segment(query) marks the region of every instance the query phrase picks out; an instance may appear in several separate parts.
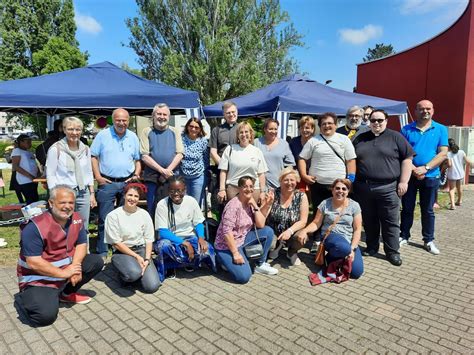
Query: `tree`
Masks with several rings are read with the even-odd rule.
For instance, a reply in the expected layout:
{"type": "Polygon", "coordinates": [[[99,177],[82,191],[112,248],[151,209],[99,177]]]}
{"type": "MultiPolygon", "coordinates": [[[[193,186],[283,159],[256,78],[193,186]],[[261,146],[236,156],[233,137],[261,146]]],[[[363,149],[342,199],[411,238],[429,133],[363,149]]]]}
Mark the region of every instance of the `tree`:
{"type": "Polygon", "coordinates": [[[131,68],[126,62],[122,62],[120,66],[121,68],[122,69],[130,73],[138,76],[143,77],[143,75],[142,70],[138,69],[131,68]]]}
{"type": "MultiPolygon", "coordinates": [[[[68,63],[72,64],[65,70],[85,65],[88,57],[87,53],[81,53],[78,47],[78,43],[75,38],[76,26],[74,20],[74,9],[72,0],[0,0],[0,80],[15,79],[39,75],[46,72],[51,72],[55,66],[48,63],[48,61],[40,60],[35,63],[35,54],[39,52],[44,56],[44,50],[50,52],[54,49],[53,55],[60,50],[58,46],[63,46],[61,55],[70,56],[62,59],[63,63],[68,63]]],[[[65,69],[63,65],[59,65],[57,71],[65,69]]]]}
{"type": "Polygon", "coordinates": [[[376,44],[375,48],[369,48],[367,52],[367,55],[363,58],[363,62],[366,62],[385,57],[396,53],[393,48],[392,44],[386,45],[385,45],[381,42],[380,44],[376,44]]]}
{"type": "Polygon", "coordinates": [[[275,81],[287,74],[297,71],[297,64],[289,55],[291,48],[304,45],[301,41],[302,36],[296,31],[287,13],[280,10],[279,0],[136,0],[139,10],[137,17],[127,19],[126,23],[131,32],[131,37],[128,44],[137,54],[145,76],[150,79],[157,79],[167,84],[198,91],[204,104],[226,99],[244,94],[275,81]]]}
{"type": "MultiPolygon", "coordinates": [[[[0,0],[0,80],[10,80],[52,73],[80,67],[87,65],[88,54],[80,51],[75,37],[76,27],[74,20],[73,0],[0,0]]],[[[44,131],[45,121],[42,117],[23,116],[17,121],[20,127],[33,126],[36,132],[41,135],[44,131]]]]}

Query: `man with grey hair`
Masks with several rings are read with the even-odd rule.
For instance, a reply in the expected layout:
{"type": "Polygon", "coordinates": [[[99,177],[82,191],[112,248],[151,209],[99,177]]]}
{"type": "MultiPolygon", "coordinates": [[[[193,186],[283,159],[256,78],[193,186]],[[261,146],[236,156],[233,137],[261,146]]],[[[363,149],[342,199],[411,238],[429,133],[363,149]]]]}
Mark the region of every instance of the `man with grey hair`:
{"type": "Polygon", "coordinates": [[[21,226],[21,246],[17,269],[17,273],[20,292],[16,298],[17,304],[34,326],[44,326],[52,324],[57,318],[60,302],[83,304],[89,303],[92,298],[77,291],[103,269],[103,261],[99,255],[87,254],[87,236],[84,221],[78,212],[74,212],[75,198],[75,191],[66,185],[58,185],[50,190],[49,210],[40,215],[34,217],[21,226]]]}
{"type": "Polygon", "coordinates": [[[346,123],[344,126],[337,128],[336,132],[347,136],[352,141],[361,133],[370,130],[367,126],[361,124],[362,120],[364,116],[364,110],[359,106],[352,106],[347,110],[346,119],[346,123]]]}
{"type": "Polygon", "coordinates": [[[163,103],[155,104],[152,114],[152,126],[144,129],[140,135],[140,148],[141,158],[145,165],[143,178],[147,187],[147,210],[154,219],[154,212],[157,202],[168,195],[169,184],[168,179],[174,175],[184,155],[184,149],[180,132],[174,127],[169,127],[170,110],[167,104],[163,103]]]}

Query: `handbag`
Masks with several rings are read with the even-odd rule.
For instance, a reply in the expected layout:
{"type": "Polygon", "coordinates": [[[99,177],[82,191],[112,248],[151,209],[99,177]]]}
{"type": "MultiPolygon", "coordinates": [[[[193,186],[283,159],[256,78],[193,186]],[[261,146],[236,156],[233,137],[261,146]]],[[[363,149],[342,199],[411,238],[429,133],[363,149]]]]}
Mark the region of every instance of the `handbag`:
{"type": "Polygon", "coordinates": [[[263,246],[260,241],[257,230],[256,226],[254,224],[254,227],[258,243],[258,244],[249,245],[244,247],[244,251],[248,259],[253,259],[251,260],[260,259],[263,255],[263,246]]]}
{"type": "Polygon", "coordinates": [[[325,264],[325,248],[324,243],[326,239],[343,214],[345,209],[346,208],[343,208],[332,224],[327,230],[321,242],[318,247],[315,257],[315,264],[319,266],[321,266],[325,264]]]}

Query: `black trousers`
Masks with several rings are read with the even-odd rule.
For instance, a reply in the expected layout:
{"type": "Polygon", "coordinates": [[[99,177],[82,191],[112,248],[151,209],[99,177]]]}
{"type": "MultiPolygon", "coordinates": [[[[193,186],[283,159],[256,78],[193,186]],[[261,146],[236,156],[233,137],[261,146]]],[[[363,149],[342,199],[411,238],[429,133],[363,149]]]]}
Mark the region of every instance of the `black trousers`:
{"type": "Polygon", "coordinates": [[[57,318],[59,307],[59,296],[61,292],[68,294],[76,292],[85,284],[89,282],[94,276],[102,270],[103,265],[103,261],[100,255],[96,254],[88,254],[84,259],[82,265],[82,280],[75,286],[69,283],[62,289],[58,289],[50,287],[32,286],[26,287],[19,295],[18,299],[19,305],[25,312],[29,319],[34,325],[41,326],[51,325],[57,318]]]}
{"type": "Polygon", "coordinates": [[[363,223],[365,231],[367,248],[371,250],[378,251],[379,247],[380,231],[382,235],[384,251],[387,256],[395,254],[399,254],[399,244],[400,226],[399,222],[400,210],[400,199],[397,193],[397,181],[387,184],[364,182],[356,181],[354,185],[355,198],[360,205],[362,210],[363,223]]]}
{"type": "Polygon", "coordinates": [[[27,205],[38,201],[39,200],[38,189],[38,183],[36,183],[32,182],[32,183],[23,184],[19,185],[19,190],[23,195],[24,196],[26,201],[25,201],[27,205]]]}
{"type": "Polygon", "coordinates": [[[311,192],[311,199],[313,210],[313,214],[316,215],[317,209],[320,203],[326,199],[332,197],[331,185],[320,184],[320,183],[315,182],[314,184],[310,185],[309,185],[311,192]]]}

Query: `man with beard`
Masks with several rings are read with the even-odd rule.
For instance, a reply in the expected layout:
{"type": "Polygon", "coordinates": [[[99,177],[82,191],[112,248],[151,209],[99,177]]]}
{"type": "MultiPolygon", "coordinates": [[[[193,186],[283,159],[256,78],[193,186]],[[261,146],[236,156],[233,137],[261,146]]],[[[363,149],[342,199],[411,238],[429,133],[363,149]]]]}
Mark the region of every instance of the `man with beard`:
{"type": "Polygon", "coordinates": [[[103,268],[103,259],[97,254],[87,254],[87,235],[81,215],[74,211],[75,199],[75,191],[65,185],[58,185],[50,190],[49,211],[33,218],[26,224],[21,226],[21,248],[17,268],[17,272],[20,291],[18,298],[18,304],[33,324],[37,326],[44,326],[52,324],[57,318],[60,302],[83,304],[90,302],[91,298],[77,292],[81,287],[92,279],[103,268]]]}
{"type": "Polygon", "coordinates": [[[447,158],[448,144],[448,133],[446,127],[432,120],[434,112],[433,104],[427,100],[422,100],[416,104],[416,121],[403,127],[401,133],[412,146],[416,154],[413,159],[413,164],[412,175],[409,181],[407,192],[402,196],[402,206],[400,232],[400,245],[406,245],[410,236],[410,230],[413,224],[415,204],[417,192],[420,192],[419,200],[421,213],[422,235],[425,249],[432,254],[436,255],[440,253],[434,242],[435,214],[434,216],[433,206],[439,185],[440,170],[439,165],[447,158]]]}
{"type": "Polygon", "coordinates": [[[140,148],[141,158],[145,165],[143,178],[147,187],[147,209],[153,219],[156,203],[167,196],[169,187],[168,179],[175,174],[177,168],[183,157],[184,149],[181,134],[173,127],[169,127],[170,111],[168,105],[161,103],[154,106],[152,117],[152,127],[147,127],[141,132],[140,139],[140,148]]]}
{"type": "Polygon", "coordinates": [[[353,106],[348,109],[346,116],[346,123],[344,126],[337,128],[336,132],[347,136],[352,141],[361,133],[371,130],[366,126],[361,124],[362,120],[364,116],[364,111],[361,107],[357,106],[353,106]]]}

